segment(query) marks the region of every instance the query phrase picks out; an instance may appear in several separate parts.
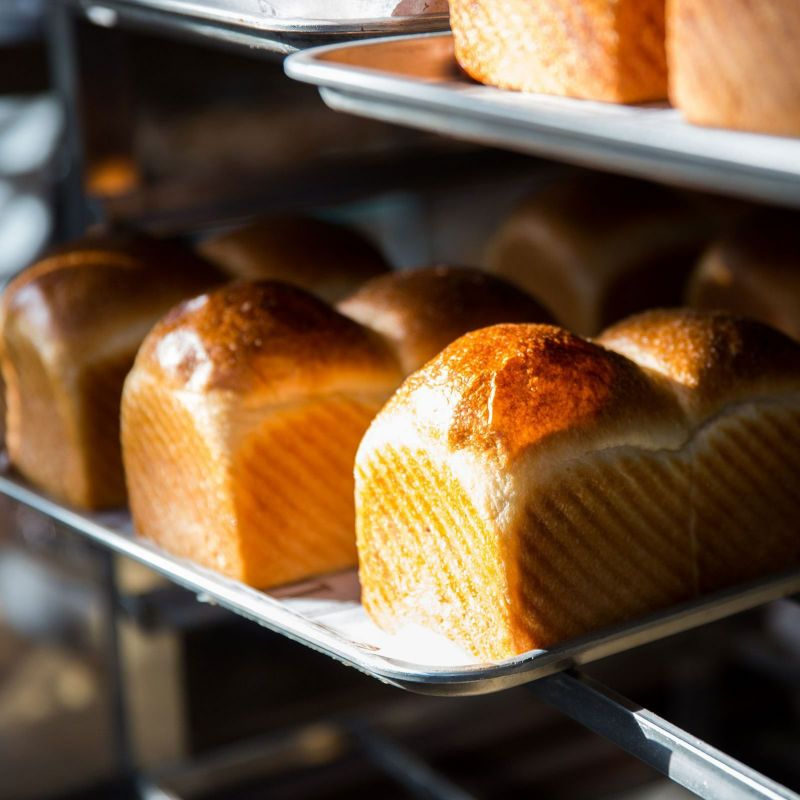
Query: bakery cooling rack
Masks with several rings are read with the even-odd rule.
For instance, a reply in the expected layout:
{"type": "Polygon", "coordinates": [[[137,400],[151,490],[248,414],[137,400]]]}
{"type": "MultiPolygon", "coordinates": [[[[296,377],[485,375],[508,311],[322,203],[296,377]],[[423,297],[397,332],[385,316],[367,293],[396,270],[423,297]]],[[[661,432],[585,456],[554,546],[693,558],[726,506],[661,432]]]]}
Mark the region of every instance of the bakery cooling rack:
{"type": "Polygon", "coordinates": [[[458,68],[453,53],[453,39],[447,32],[318,47],[290,56],[284,64],[289,77],[319,86],[324,101],[333,109],[490,145],[685,186],[800,207],[800,140],[704,128],[687,124],[676,110],[660,105],[628,106],[506,91],[474,83],[458,68]]]}
{"type": "Polygon", "coordinates": [[[576,670],[581,665],[800,592],[800,569],[679,606],[545,651],[535,651],[498,663],[480,664],[430,633],[412,629],[394,636],[385,635],[370,622],[359,602],[356,571],[344,572],[269,592],[261,592],[170,554],[135,535],[127,511],[86,514],[61,505],[34,490],[3,464],[0,470],[0,494],[33,509],[90,540],[107,551],[134,559],[196,594],[198,601],[218,605],[357,669],[385,683],[419,693],[453,696],[487,693],[526,684],[537,697],[593,731],[605,737],[681,785],[706,798],[796,798],[800,796],[576,670]]]}

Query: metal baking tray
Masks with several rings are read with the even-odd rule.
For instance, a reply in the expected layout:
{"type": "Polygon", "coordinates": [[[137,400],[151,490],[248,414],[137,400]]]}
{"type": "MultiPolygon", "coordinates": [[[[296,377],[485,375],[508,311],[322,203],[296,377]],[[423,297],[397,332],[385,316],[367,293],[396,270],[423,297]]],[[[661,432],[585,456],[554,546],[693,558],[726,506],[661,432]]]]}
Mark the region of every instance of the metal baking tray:
{"type": "Polygon", "coordinates": [[[34,509],[111,550],[140,562],[197,594],[198,600],[217,604],[358,669],[386,683],[420,693],[440,695],[467,695],[494,692],[524,683],[714,621],[800,591],[800,570],[778,575],[679,606],[545,650],[533,651],[501,662],[479,663],[439,636],[419,629],[389,636],[371,623],[359,601],[359,586],[354,569],[267,592],[259,591],[168,553],[134,534],[128,512],[89,514],[78,512],[44,497],[4,467],[0,471],[0,493],[34,509]]]}
{"type": "Polygon", "coordinates": [[[90,21],[106,27],[127,23],[156,30],[169,29],[188,34],[225,40],[229,44],[238,44],[281,52],[288,52],[321,43],[374,36],[383,36],[449,30],[448,3],[444,0],[72,0],[81,8],[90,21]]]}
{"type": "Polygon", "coordinates": [[[681,185],[800,207],[800,140],[692,126],[683,120],[679,112],[662,104],[630,106],[514,92],[480,85],[467,78],[455,62],[452,37],[449,33],[412,36],[314,48],[287,58],[284,68],[290,77],[319,86],[324,100],[331,108],[481,143],[681,185]]]}

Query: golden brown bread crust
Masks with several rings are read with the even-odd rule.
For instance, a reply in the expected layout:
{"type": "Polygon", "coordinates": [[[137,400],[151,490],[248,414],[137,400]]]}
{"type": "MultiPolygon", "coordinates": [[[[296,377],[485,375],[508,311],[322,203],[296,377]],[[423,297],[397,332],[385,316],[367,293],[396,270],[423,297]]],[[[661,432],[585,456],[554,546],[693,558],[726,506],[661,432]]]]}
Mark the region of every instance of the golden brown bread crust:
{"type": "Polygon", "coordinates": [[[800,34],[800,9],[796,4],[782,0],[668,0],[668,50],[671,102],[684,113],[689,121],[697,124],[792,136],[800,135],[800,58],[797,45],[800,34]]]}
{"type": "Polygon", "coordinates": [[[507,282],[476,269],[440,265],[389,274],[372,279],[337,306],[341,312],[382,334],[390,343],[397,353],[405,373],[409,374],[420,367],[458,337],[472,330],[504,322],[552,322],[552,316],[529,295],[507,282]]]}
{"type": "Polygon", "coordinates": [[[285,397],[297,392],[322,392],[355,375],[368,382],[372,378],[382,383],[388,374],[397,375],[397,366],[386,345],[374,334],[302,289],[277,282],[265,281],[236,283],[181,303],[162,319],[143,343],[137,358],[137,369],[147,371],[171,389],[199,392],[225,390],[262,397],[285,397]]]}
{"type": "Polygon", "coordinates": [[[7,385],[8,450],[12,463],[35,484],[73,505],[94,508],[121,505],[125,497],[119,442],[119,401],[124,377],[133,362],[137,348],[151,326],[174,303],[221,280],[220,273],[197,257],[156,240],[88,237],[51,254],[15,278],[4,290],[0,312],[3,374],[7,385]]]}
{"type": "Polygon", "coordinates": [[[769,397],[800,391],[800,347],[788,337],[758,322],[724,313],[678,309],[651,311],[629,318],[603,332],[597,342],[674,381],[678,398],[697,421],[726,406],[746,398],[769,397]]]}
{"type": "Polygon", "coordinates": [[[800,345],[757,323],[720,315],[677,311],[641,315],[605,333],[601,340],[634,360],[549,326],[506,325],[475,331],[452,344],[407,381],[375,419],[360,446],[356,460],[356,520],[363,605],[378,624],[391,631],[411,622],[438,630],[482,659],[495,660],[556,643],[728,585],[800,563],[800,544],[794,523],[800,502],[800,345]]]}
{"type": "Polygon", "coordinates": [[[238,283],[184,303],[170,313],[149,335],[125,384],[122,408],[122,440],[131,509],[138,532],[173,552],[256,586],[265,587],[355,565],[352,462],[362,433],[401,378],[400,368],[386,344],[373,332],[348,319],[305,291],[278,282],[238,283]]]}
{"type": "Polygon", "coordinates": [[[521,0],[450,0],[450,17],[458,63],[476,80],[499,87],[613,102],[637,102],[661,99],[667,95],[664,0],[558,0],[544,4],[521,0]]]}
{"type": "Polygon", "coordinates": [[[773,211],[748,216],[710,246],[691,277],[687,293],[688,305],[703,310],[724,310],[756,319],[779,330],[795,339],[800,339],[800,218],[795,213],[773,211]]]}
{"type": "Polygon", "coordinates": [[[667,189],[643,182],[589,173],[580,174],[551,184],[521,204],[495,234],[486,251],[487,269],[512,281],[541,301],[565,327],[583,335],[593,335],[611,322],[646,308],[677,304],[682,302],[685,282],[709,235],[705,225],[683,199],[667,189]]]}
{"type": "Polygon", "coordinates": [[[278,280],[304,288],[331,302],[341,299],[365,281],[386,271],[388,267],[385,260],[376,247],[364,237],[352,230],[316,219],[296,216],[276,216],[258,220],[244,227],[208,239],[199,246],[200,253],[234,277],[255,280],[278,280]]]}
{"type": "Polygon", "coordinates": [[[421,389],[430,403],[433,394],[446,410],[447,426],[442,427],[442,417],[436,416],[419,421],[420,425],[432,424],[453,451],[468,449],[477,454],[489,453],[504,464],[531,449],[545,445],[549,449],[562,444],[586,449],[596,437],[606,443],[619,435],[659,439],[659,431],[666,431],[668,440],[681,429],[682,421],[671,395],[651,380],[632,362],[553,325],[510,324],[493,326],[464,335],[422,369],[408,378],[386,406],[386,416],[407,403],[421,389]],[[634,417],[638,416],[640,434],[629,431],[634,417]]]}

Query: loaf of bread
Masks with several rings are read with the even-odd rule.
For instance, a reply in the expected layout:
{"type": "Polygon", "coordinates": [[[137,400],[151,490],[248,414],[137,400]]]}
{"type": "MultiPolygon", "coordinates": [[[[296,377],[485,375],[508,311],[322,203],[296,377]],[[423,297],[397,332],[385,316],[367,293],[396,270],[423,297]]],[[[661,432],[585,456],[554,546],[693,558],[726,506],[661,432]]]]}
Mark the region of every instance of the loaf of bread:
{"type": "Polygon", "coordinates": [[[754,318],[779,330],[796,339],[800,339],[800,214],[770,210],[746,217],[708,248],[690,279],[687,295],[688,304],[696,309],[710,310],[719,309],[754,318]]]}
{"type": "Polygon", "coordinates": [[[388,270],[386,261],[374,245],[355,231],[317,219],[294,216],[275,216],[258,220],[246,226],[211,238],[200,244],[199,252],[234,278],[253,280],[273,280],[282,281],[301,287],[331,302],[339,300],[369,279],[388,270]]]}
{"type": "Polygon", "coordinates": [[[284,284],[243,282],[184,302],[166,316],[145,340],[125,385],[122,406],[122,442],[131,511],[137,531],[168,550],[256,587],[269,587],[356,564],[352,467],[357,446],[369,423],[401,379],[396,359],[379,336],[340,314],[309,293],[284,284]]]}
{"type": "Polygon", "coordinates": [[[761,325],[729,317],[678,311],[630,319],[601,337],[607,348],[548,325],[501,325],[466,334],[406,381],[373,422],[359,448],[356,461],[357,533],[363,604],[375,621],[390,632],[410,623],[435,629],[483,660],[496,660],[555,643],[656,610],[765,570],[799,563],[800,542],[787,514],[800,503],[800,346],[761,325]]]}
{"type": "Polygon", "coordinates": [[[487,248],[486,265],[491,272],[509,279],[544,303],[562,325],[581,335],[593,335],[612,322],[648,308],[680,305],[687,277],[699,257],[708,238],[708,226],[680,196],[667,189],[647,183],[591,173],[582,173],[551,183],[520,206],[496,233],[487,248]]]}
{"type": "Polygon", "coordinates": [[[447,345],[468,331],[503,322],[552,322],[552,316],[529,295],[502,279],[471,268],[440,265],[388,274],[373,279],[339,304],[339,310],[359,322],[379,332],[389,343],[397,355],[405,374],[413,372],[437,354],[447,345]]]}
{"type": "Polygon", "coordinates": [[[11,463],[31,482],[60,500],[84,508],[114,507],[125,503],[125,488],[119,441],[119,408],[123,382],[139,346],[151,326],[181,298],[196,294],[222,278],[210,265],[176,245],[140,237],[113,235],[87,238],[55,252],[17,276],[4,290],[0,312],[0,363],[6,386],[7,414],[7,447],[11,463]]]}
{"type": "Polygon", "coordinates": [[[800,53],[796,44],[800,38],[800,7],[797,3],[776,0],[667,0],[668,52],[671,100],[692,123],[789,136],[800,136],[800,53]]]}
{"type": "Polygon", "coordinates": [[[470,76],[481,82],[499,87],[603,101],[631,103],[665,98],[667,94],[667,73],[665,47],[665,0],[554,0],[544,3],[527,0],[450,0],[450,17],[457,61],[470,76]]]}

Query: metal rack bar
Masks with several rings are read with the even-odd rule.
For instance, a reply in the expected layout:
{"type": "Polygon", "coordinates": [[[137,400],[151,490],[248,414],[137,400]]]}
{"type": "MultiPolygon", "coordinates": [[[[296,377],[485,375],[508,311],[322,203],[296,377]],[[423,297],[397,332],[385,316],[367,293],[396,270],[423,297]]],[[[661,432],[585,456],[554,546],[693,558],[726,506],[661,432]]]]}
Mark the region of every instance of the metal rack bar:
{"type": "Polygon", "coordinates": [[[527,686],[539,699],[561,711],[587,728],[609,740],[677,783],[707,800],[729,800],[741,798],[796,799],[800,796],[711,746],[648,710],[643,708],[589,677],[574,671],[567,671],[531,683],[527,686]]]}
{"type": "Polygon", "coordinates": [[[422,760],[395,741],[385,736],[373,728],[361,722],[347,725],[350,732],[370,760],[386,774],[402,785],[420,800],[472,800],[473,796],[457,786],[422,760]]]}

